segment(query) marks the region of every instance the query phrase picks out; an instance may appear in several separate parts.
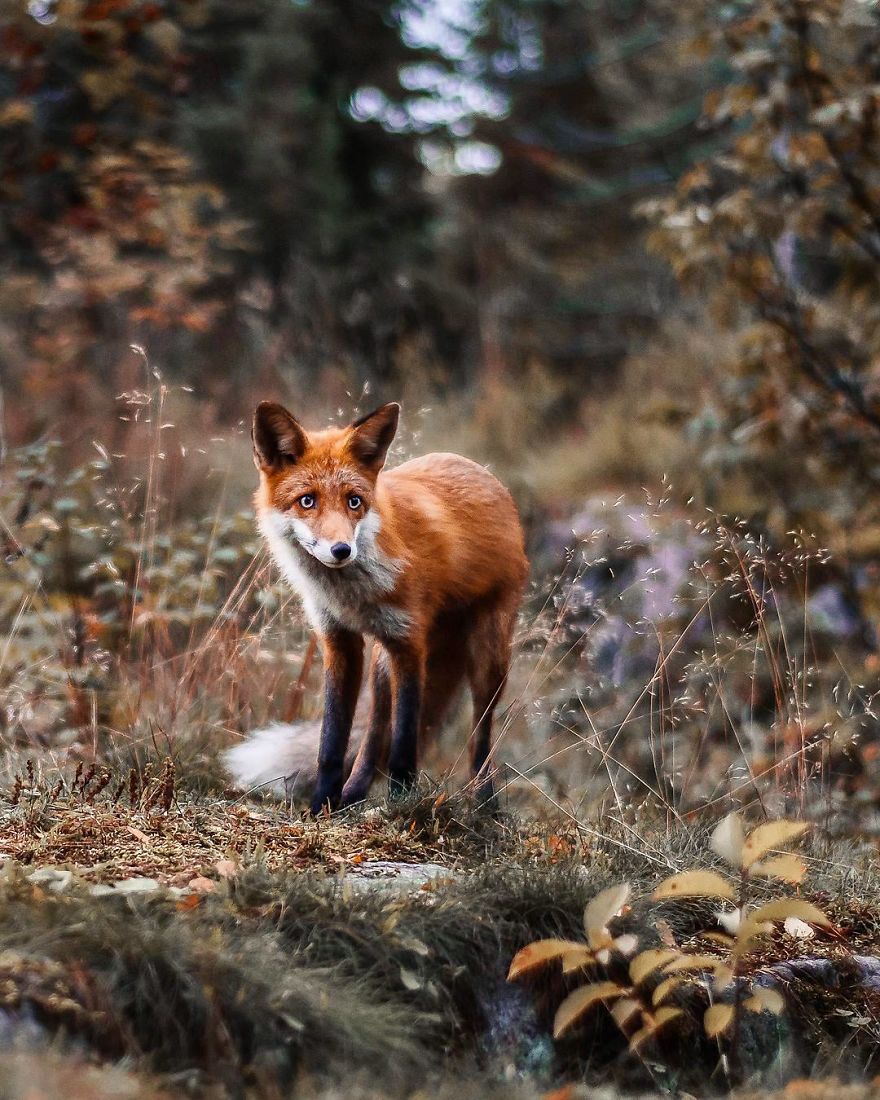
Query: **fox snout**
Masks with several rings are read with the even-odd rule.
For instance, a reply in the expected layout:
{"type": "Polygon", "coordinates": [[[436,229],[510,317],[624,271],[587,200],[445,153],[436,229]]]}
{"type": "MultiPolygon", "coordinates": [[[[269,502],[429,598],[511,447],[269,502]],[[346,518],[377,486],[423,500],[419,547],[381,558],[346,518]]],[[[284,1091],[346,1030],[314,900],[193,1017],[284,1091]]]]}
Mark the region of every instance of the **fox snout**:
{"type": "Polygon", "coordinates": [[[341,568],[351,564],[357,557],[357,545],[354,537],[342,539],[338,537],[322,537],[314,532],[307,524],[294,520],[291,525],[293,536],[310,555],[329,568],[341,568]]]}
{"type": "Polygon", "coordinates": [[[341,568],[349,565],[357,559],[357,549],[354,543],[337,541],[332,543],[324,539],[319,539],[311,545],[304,544],[306,549],[321,563],[330,568],[341,568]]]}

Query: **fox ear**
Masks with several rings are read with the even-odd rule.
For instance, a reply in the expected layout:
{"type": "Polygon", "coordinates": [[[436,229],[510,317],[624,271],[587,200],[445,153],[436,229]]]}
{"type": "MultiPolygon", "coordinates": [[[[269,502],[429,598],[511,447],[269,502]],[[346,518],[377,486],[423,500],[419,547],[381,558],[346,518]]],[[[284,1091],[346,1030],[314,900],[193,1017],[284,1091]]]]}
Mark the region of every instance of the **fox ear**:
{"type": "Polygon", "coordinates": [[[265,401],[256,406],[253,422],[252,435],[255,466],[261,470],[275,470],[285,463],[294,463],[300,459],[305,452],[308,442],[305,432],[296,420],[284,407],[277,403],[265,401]]]}
{"type": "Polygon", "coordinates": [[[378,473],[384,464],[386,455],[397,429],[401,405],[393,402],[384,405],[370,413],[354,421],[351,426],[352,436],[352,450],[359,461],[369,469],[378,473]]]}

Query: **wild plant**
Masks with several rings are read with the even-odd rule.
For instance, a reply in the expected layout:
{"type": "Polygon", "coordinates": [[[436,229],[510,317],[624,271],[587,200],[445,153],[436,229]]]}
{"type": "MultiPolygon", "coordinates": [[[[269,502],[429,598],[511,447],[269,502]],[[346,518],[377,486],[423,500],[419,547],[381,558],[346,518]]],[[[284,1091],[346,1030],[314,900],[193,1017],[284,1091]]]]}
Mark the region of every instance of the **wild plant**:
{"type": "MultiPolygon", "coordinates": [[[[0,579],[0,732],[7,748],[7,766],[12,772],[39,748],[48,750],[59,767],[68,757],[89,767],[99,759],[141,772],[149,760],[158,768],[166,755],[186,763],[185,780],[196,787],[220,781],[214,751],[235,728],[244,730],[301,704],[300,653],[285,654],[284,643],[297,634],[296,617],[285,615],[289,595],[267,572],[249,511],[227,501],[223,472],[211,478],[187,468],[194,458],[169,416],[179,397],[148,367],[146,388],[122,394],[116,446],[95,441],[95,457],[70,465],[60,444],[43,441],[10,453],[0,472],[0,534],[5,560],[0,579]],[[188,507],[181,509],[181,493],[189,493],[188,507]]],[[[215,444],[214,459],[229,463],[236,452],[233,446],[215,444]]]]}
{"type": "Polygon", "coordinates": [[[711,834],[710,848],[730,866],[734,881],[711,869],[688,869],[664,879],[650,897],[661,902],[676,899],[711,899],[735,905],[715,914],[716,924],[699,935],[713,949],[694,952],[680,946],[666,923],[662,926],[661,945],[642,948],[643,934],[611,932],[610,925],[626,908],[632,891],[628,882],[605,889],[587,905],[584,915],[586,942],[547,938],[525,946],[512,960],[507,980],[513,980],[550,963],[560,962],[563,975],[571,977],[586,972],[593,980],[570,993],[556,1009],[553,1036],[560,1038],[594,1007],[604,1005],[634,1052],[689,1011],[695,989],[703,1003],[702,1027],[707,1037],[719,1041],[724,1059],[735,1058],[743,1013],[782,1013],[786,1005],[781,991],[748,971],[748,956],[773,936],[781,923],[787,933],[800,937],[813,935],[813,928],[831,929],[829,918],[810,901],[790,896],[756,900],[758,883],[767,880],[800,885],[806,867],[794,853],[774,851],[799,837],[809,826],[804,822],[781,820],[761,824],[746,834],[741,816],[734,812],[725,817],[711,834]]]}

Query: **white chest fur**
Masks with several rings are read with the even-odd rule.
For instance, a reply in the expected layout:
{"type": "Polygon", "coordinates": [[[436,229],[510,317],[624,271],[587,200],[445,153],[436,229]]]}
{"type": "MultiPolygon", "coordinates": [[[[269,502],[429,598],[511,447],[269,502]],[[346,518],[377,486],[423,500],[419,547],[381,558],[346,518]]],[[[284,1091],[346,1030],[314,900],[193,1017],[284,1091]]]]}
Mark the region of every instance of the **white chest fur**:
{"type": "Polygon", "coordinates": [[[310,534],[302,522],[272,508],[260,511],[258,522],[274,560],[287,580],[300,596],[305,611],[316,630],[324,632],[336,624],[350,630],[380,638],[399,639],[406,636],[411,624],[410,616],[387,602],[402,567],[402,562],[383,555],[376,541],[382,520],[375,511],[369,512],[357,526],[355,533],[355,559],[347,567],[336,569],[326,566],[309,552],[310,534]]]}

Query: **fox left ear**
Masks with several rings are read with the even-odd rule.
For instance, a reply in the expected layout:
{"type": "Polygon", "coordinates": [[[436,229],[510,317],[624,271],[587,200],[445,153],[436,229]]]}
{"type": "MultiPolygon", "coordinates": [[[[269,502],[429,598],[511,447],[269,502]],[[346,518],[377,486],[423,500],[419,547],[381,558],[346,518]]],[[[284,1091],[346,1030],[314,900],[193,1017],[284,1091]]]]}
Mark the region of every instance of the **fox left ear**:
{"type": "Polygon", "coordinates": [[[397,429],[401,405],[393,402],[384,405],[370,413],[354,421],[351,426],[352,437],[351,446],[356,458],[368,469],[377,473],[384,464],[387,453],[397,429]]]}
{"type": "Polygon", "coordinates": [[[308,439],[303,429],[291,414],[279,403],[264,401],[257,406],[253,419],[252,436],[255,464],[259,470],[267,471],[276,470],[286,464],[292,464],[298,461],[306,451],[308,444],[308,439]]]}

